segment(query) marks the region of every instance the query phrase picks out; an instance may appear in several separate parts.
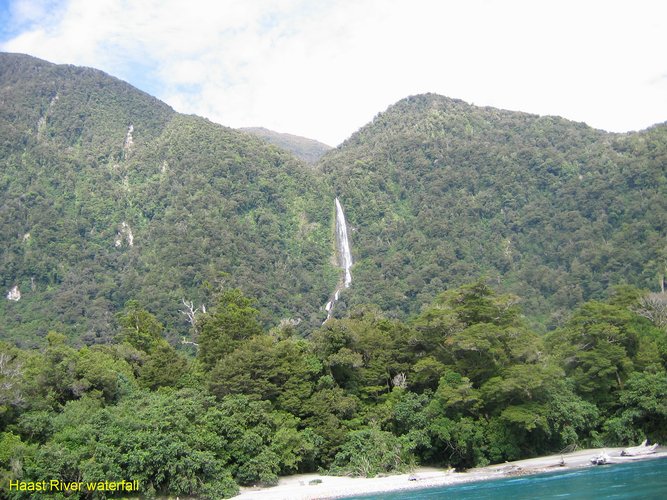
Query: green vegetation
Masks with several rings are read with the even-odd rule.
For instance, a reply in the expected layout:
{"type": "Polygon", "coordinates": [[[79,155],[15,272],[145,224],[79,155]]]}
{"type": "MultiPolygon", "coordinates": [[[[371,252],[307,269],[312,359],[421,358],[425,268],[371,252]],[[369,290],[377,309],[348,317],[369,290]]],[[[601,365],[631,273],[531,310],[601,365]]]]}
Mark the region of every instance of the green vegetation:
{"type": "Polygon", "coordinates": [[[389,319],[373,308],[356,309],[348,318],[329,321],[305,341],[289,327],[266,331],[260,327],[250,300],[237,289],[217,294],[217,302],[202,318],[201,343],[196,357],[183,357],[161,338],[162,326],[150,313],[129,302],[119,320],[123,326],[115,343],[77,349],[66,346],[64,335],[49,333],[47,345],[37,352],[0,344],[0,473],[3,480],[38,481],[47,476],[67,481],[130,478],[140,480],[143,495],[196,495],[202,498],[219,498],[234,495],[240,485],[274,485],[279,475],[323,469],[335,474],[367,476],[404,470],[419,463],[463,468],[555,452],[569,445],[623,445],[647,438],[662,442],[667,438],[667,359],[654,349],[655,343],[667,341],[667,329],[646,318],[644,294],[635,289],[633,301],[586,302],[558,329],[543,337],[530,330],[514,296],[498,294],[481,280],[441,294],[422,313],[406,322],[389,319]]]}
{"type": "Polygon", "coordinates": [[[667,126],[661,125],[633,134],[610,134],[562,119],[474,106],[429,93],[399,101],[322,159],[319,166],[345,206],[347,222],[353,227],[354,287],[344,294],[348,307],[372,302],[397,318],[417,313],[443,289],[458,286],[484,275],[502,290],[522,296],[532,325],[543,331],[559,326],[571,310],[588,300],[605,298],[609,286],[625,283],[654,290],[665,275],[665,214],[667,210],[667,126]]]}
{"type": "Polygon", "coordinates": [[[390,316],[404,319],[417,313],[442,291],[484,276],[501,290],[523,296],[531,327],[543,332],[560,326],[571,310],[588,300],[604,298],[611,286],[627,283],[647,290],[662,284],[667,266],[664,243],[666,203],[667,126],[662,125],[636,134],[610,134],[562,119],[477,107],[435,95],[414,96],[398,102],[312,167],[250,135],[177,113],[155,99],[97,70],[53,65],[27,56],[0,54],[0,96],[7,104],[0,113],[0,170],[0,231],[6,244],[0,250],[0,285],[5,292],[17,285],[22,294],[20,302],[0,301],[0,337],[27,346],[42,345],[48,330],[58,330],[84,344],[107,342],[117,331],[116,315],[130,299],[138,302],[164,324],[171,340],[196,333],[181,312],[183,299],[197,307],[211,305],[211,291],[222,283],[255,298],[261,325],[272,326],[291,318],[303,335],[326,317],[321,310],[339,277],[332,263],[332,198],[341,197],[351,229],[355,286],[345,291],[334,312],[341,318],[349,308],[373,303],[390,316]]]}
{"type": "Polygon", "coordinates": [[[250,128],[242,128],[241,130],[259,137],[272,144],[292,153],[296,157],[310,164],[315,164],[331,147],[318,141],[285,133],[280,133],[259,127],[252,127],[250,128]]]}
{"type": "Polygon", "coordinates": [[[0,301],[0,337],[27,346],[41,345],[48,330],[55,329],[84,344],[107,342],[117,331],[116,315],[130,299],[148,308],[166,327],[174,338],[192,333],[183,314],[183,298],[197,307],[209,305],[211,284],[238,287],[257,299],[262,325],[275,324],[285,317],[300,320],[300,328],[322,323],[320,308],[338,279],[330,260],[332,249],[329,233],[332,197],[309,166],[250,135],[213,124],[201,118],[179,115],[162,103],[99,71],[54,65],[26,56],[0,54],[0,100],[9,104],[0,110],[0,230],[4,243],[0,249],[0,290],[6,291],[17,285],[22,293],[20,302],[0,301]]]}
{"type": "MultiPolygon", "coordinates": [[[[558,451],[569,445],[618,445],[667,439],[667,386],[666,203],[667,128],[664,124],[636,134],[609,134],[561,119],[477,107],[431,94],[403,99],[312,166],[250,135],[177,113],[153,98],[96,70],[54,65],[25,56],[0,53],[0,284],[4,293],[18,286],[21,300],[0,299],[0,487],[7,493],[6,481],[57,478],[64,481],[139,480],[142,496],[229,497],[243,485],[273,485],[280,475],[317,470],[361,476],[404,470],[418,464],[468,467],[558,451]],[[354,260],[352,288],[344,289],[329,322],[322,308],[340,277],[333,260],[333,196],[341,197],[349,224],[354,260]]],[[[100,494],[73,493],[69,498],[104,497],[100,494]]]]}

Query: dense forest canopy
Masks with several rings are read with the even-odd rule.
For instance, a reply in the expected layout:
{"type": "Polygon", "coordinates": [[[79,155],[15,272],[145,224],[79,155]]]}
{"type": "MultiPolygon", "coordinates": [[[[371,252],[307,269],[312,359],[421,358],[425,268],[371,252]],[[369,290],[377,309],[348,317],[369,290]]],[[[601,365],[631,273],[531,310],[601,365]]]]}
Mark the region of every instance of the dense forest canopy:
{"type": "Polygon", "coordinates": [[[432,94],[411,97],[400,101],[322,159],[321,168],[345,204],[348,220],[353,227],[353,243],[356,259],[354,288],[348,293],[350,305],[372,302],[398,316],[417,312],[444,288],[460,285],[483,275],[505,290],[522,295],[526,312],[540,329],[557,327],[572,309],[590,298],[603,299],[610,286],[625,283],[656,290],[665,273],[667,131],[665,124],[634,134],[610,134],[556,117],[544,117],[480,107],[432,94]]]}
{"type": "Polygon", "coordinates": [[[235,495],[239,485],[274,485],[279,475],[320,470],[335,474],[366,476],[404,470],[418,463],[461,468],[523,458],[571,447],[623,445],[647,439],[662,442],[667,438],[667,342],[666,323],[667,296],[663,293],[649,295],[629,286],[618,288],[608,300],[585,302],[562,326],[545,336],[533,332],[527,324],[515,295],[498,293],[481,280],[442,293],[409,322],[388,318],[375,308],[357,308],[344,319],[331,319],[305,340],[288,324],[268,331],[263,329],[253,301],[238,290],[228,289],[215,293],[214,305],[196,321],[199,344],[193,356],[178,350],[165,341],[163,325],[150,313],[131,302],[118,319],[121,329],[113,343],[77,349],[67,345],[66,336],[49,332],[45,348],[25,351],[6,343],[0,344],[0,478],[5,486],[9,480],[38,481],[46,477],[72,481],[130,478],[140,482],[143,496],[165,494],[217,498],[235,495]]]}
{"type": "Polygon", "coordinates": [[[274,485],[279,475],[310,471],[369,476],[426,464],[464,468],[558,451],[568,446],[620,445],[667,438],[667,376],[666,211],[667,125],[636,133],[610,134],[559,118],[482,108],[429,93],[401,100],[312,165],[250,134],[176,113],[165,104],[97,70],[55,65],[23,55],[0,54],[0,283],[5,294],[0,305],[0,488],[8,481],[138,479],[142,496],[174,495],[219,498],[235,495],[240,485],[274,485]],[[345,209],[354,262],[352,287],[344,289],[329,322],[323,307],[342,278],[335,254],[333,200],[338,195],[345,209]]]}
{"type": "Polygon", "coordinates": [[[259,299],[264,323],[290,318],[313,324],[322,323],[320,308],[337,279],[330,257],[331,194],[313,171],[287,153],[246,134],[191,116],[179,115],[155,99],[97,70],[52,65],[26,56],[2,54],[0,64],[0,136],[4,141],[0,155],[2,203],[0,221],[4,244],[0,250],[0,285],[5,291],[17,286],[22,295],[19,301],[0,301],[0,337],[28,345],[42,344],[49,329],[62,331],[86,344],[109,341],[117,327],[113,318],[128,300],[139,300],[166,324],[170,332],[187,334],[187,323],[180,313],[183,299],[205,306],[210,283],[238,286],[259,299]]]}
{"type": "Polygon", "coordinates": [[[0,301],[1,337],[26,345],[43,344],[46,333],[54,328],[86,344],[109,341],[119,327],[113,318],[128,300],[137,300],[160,319],[174,336],[188,335],[188,324],[181,313],[183,300],[206,306],[212,288],[224,283],[257,299],[265,327],[284,321],[298,322],[302,335],[325,319],[322,309],[336,283],[333,232],[333,198],[338,195],[345,207],[353,247],[355,286],[345,291],[335,313],[344,316],[347,307],[373,303],[392,317],[405,318],[427,305],[443,290],[485,276],[501,290],[521,295],[532,326],[543,331],[558,327],[573,308],[590,299],[603,299],[611,286],[626,283],[655,291],[665,275],[667,128],[664,124],[636,134],[610,134],[559,118],[483,108],[428,93],[399,101],[313,165],[306,165],[287,152],[246,134],[191,116],[179,115],[161,102],[97,70],[50,64],[27,56],[2,53],[0,66],[1,192],[0,228],[5,244],[0,251],[0,280],[6,294],[16,286],[21,295],[20,301],[0,301]]]}

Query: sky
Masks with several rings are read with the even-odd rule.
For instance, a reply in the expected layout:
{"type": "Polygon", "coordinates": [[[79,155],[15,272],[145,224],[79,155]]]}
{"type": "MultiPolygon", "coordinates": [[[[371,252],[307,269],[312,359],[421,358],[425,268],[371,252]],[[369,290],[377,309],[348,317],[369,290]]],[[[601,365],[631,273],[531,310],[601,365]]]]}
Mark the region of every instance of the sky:
{"type": "Polygon", "coordinates": [[[410,95],[432,92],[480,105],[547,115],[557,115],[608,131],[623,132],[642,129],[667,120],[667,3],[663,0],[142,0],[0,0],[0,51],[24,53],[56,63],[96,67],[163,100],[179,112],[196,114],[230,127],[258,126],[307,137],[336,146],[395,102],[410,95]]]}

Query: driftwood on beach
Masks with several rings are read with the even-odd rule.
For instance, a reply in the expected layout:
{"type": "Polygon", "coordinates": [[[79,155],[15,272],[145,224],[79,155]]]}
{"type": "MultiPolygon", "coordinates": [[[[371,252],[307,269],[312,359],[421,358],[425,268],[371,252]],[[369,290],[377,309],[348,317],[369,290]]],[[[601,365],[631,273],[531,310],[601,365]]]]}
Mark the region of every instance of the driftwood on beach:
{"type": "Polygon", "coordinates": [[[644,440],[641,445],[624,449],[621,453],[621,456],[634,456],[647,455],[655,453],[658,446],[658,443],[648,446],[647,444],[647,440],[644,440]]]}
{"type": "Polygon", "coordinates": [[[594,465],[604,465],[609,463],[610,458],[606,451],[602,451],[602,452],[595,456],[590,459],[590,462],[594,465]]]}

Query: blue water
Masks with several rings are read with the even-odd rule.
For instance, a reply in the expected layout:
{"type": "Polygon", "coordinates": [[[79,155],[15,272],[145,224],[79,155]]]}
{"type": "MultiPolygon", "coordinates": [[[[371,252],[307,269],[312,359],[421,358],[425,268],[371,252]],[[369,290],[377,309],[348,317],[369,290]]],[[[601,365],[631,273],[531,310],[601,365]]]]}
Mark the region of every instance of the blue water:
{"type": "Polygon", "coordinates": [[[359,500],[430,500],[441,499],[454,500],[481,499],[506,500],[541,499],[658,499],[662,500],[667,499],[667,459],[656,459],[638,462],[612,465],[590,467],[583,469],[465,484],[411,491],[352,497],[359,500]]]}

